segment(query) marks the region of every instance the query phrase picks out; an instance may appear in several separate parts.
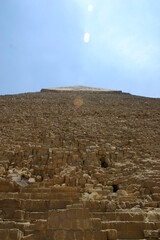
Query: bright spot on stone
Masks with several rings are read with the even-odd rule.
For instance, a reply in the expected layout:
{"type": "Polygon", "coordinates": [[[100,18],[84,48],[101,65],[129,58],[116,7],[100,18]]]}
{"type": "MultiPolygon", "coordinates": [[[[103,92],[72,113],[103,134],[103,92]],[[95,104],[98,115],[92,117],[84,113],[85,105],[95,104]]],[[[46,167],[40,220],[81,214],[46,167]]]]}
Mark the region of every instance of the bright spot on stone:
{"type": "Polygon", "coordinates": [[[94,5],[90,4],[88,6],[88,11],[91,12],[93,11],[93,6],[94,5]]]}
{"type": "Polygon", "coordinates": [[[81,107],[83,105],[83,101],[82,97],[78,96],[74,99],[74,105],[76,109],[81,107]]]}
{"type": "Polygon", "coordinates": [[[87,43],[90,41],[90,34],[89,33],[85,33],[84,36],[84,42],[87,43]]]}

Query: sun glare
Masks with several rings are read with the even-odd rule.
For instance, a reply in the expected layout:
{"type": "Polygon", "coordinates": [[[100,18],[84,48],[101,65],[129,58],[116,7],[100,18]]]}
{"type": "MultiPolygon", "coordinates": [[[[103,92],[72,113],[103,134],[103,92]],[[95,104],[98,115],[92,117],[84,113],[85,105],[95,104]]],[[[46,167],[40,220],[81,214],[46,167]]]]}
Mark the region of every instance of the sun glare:
{"type": "Polygon", "coordinates": [[[84,42],[87,43],[90,41],[90,34],[89,33],[85,33],[84,36],[84,42]]]}
{"type": "Polygon", "coordinates": [[[88,6],[88,11],[91,12],[93,11],[93,6],[94,5],[90,4],[88,6]]]}

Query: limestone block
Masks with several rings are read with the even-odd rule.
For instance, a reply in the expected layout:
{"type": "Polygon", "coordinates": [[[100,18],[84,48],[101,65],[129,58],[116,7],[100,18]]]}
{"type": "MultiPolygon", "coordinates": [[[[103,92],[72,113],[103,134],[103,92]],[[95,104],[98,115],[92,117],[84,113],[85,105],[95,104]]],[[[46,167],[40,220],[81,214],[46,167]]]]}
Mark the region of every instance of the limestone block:
{"type": "Polygon", "coordinates": [[[76,208],[78,209],[74,208],[70,208],[67,212],[67,216],[72,220],[73,219],[85,219],[89,218],[89,210],[85,208],[76,208]]]}
{"type": "Polygon", "coordinates": [[[22,238],[22,232],[20,230],[16,229],[0,229],[0,239],[7,240],[21,240],[22,238]]]}
{"type": "Polygon", "coordinates": [[[83,201],[89,201],[98,200],[102,200],[103,198],[102,194],[99,194],[95,191],[94,190],[91,194],[87,193],[84,193],[82,197],[83,201]]]}
{"type": "MultiPolygon", "coordinates": [[[[70,231],[66,231],[66,240],[76,240],[74,236],[74,234],[75,232],[70,229],[70,231]]],[[[58,240],[60,239],[55,239],[58,240]]]]}
{"type": "Polygon", "coordinates": [[[108,211],[115,211],[116,209],[116,203],[112,200],[107,204],[106,209],[108,211]]]}
{"type": "Polygon", "coordinates": [[[160,193],[156,193],[152,194],[152,199],[155,201],[160,201],[160,193]]]}
{"type": "Polygon", "coordinates": [[[49,203],[48,209],[65,209],[67,205],[71,204],[73,201],[69,199],[57,200],[59,199],[55,200],[50,200],[49,203]]]}
{"type": "MultiPolygon", "coordinates": [[[[56,230],[54,233],[54,240],[66,240],[66,231],[64,230],[56,230]]],[[[74,239],[74,238],[73,237],[73,239],[74,239]]]]}
{"type": "Polygon", "coordinates": [[[5,166],[4,168],[1,164],[0,166],[0,177],[1,177],[5,176],[6,172],[5,166]]]}
{"type": "MultiPolygon", "coordinates": [[[[107,240],[108,239],[107,236],[108,238],[107,234],[107,230],[103,230],[99,231],[101,232],[101,238],[97,238],[103,240],[107,240]]],[[[96,239],[95,238],[95,240],[96,240],[96,239]]]]}
{"type": "Polygon", "coordinates": [[[42,211],[47,211],[49,208],[49,201],[45,200],[23,200],[22,203],[23,210],[24,209],[27,211],[31,211],[35,212],[42,211]]]}
{"type": "Polygon", "coordinates": [[[99,231],[94,230],[96,231],[93,230],[93,239],[95,240],[99,239],[100,240],[107,240],[107,234],[105,230],[99,230],[101,231],[97,230],[99,231]]]}
{"type": "Polygon", "coordinates": [[[107,229],[107,239],[110,240],[117,240],[117,230],[113,229],[109,229],[108,231],[107,229]]]}
{"type": "Polygon", "coordinates": [[[91,228],[91,221],[90,223],[89,219],[74,219],[76,220],[72,221],[72,229],[79,230],[83,230],[81,231],[86,230],[90,230],[91,228]]]}
{"type": "MultiPolygon", "coordinates": [[[[76,239],[80,240],[83,240],[84,238],[84,237],[86,230],[85,232],[83,231],[77,230],[79,231],[74,231],[74,238],[72,239],[78,240],[76,239]]],[[[86,235],[87,235],[87,234],[86,233],[86,235]]],[[[86,237],[87,239],[87,236],[86,237]]],[[[91,239],[91,238],[90,237],[90,239],[91,239]]]]}
{"type": "Polygon", "coordinates": [[[47,164],[49,165],[47,166],[48,170],[52,170],[53,168],[53,163],[51,162],[47,164]]]}
{"type": "Polygon", "coordinates": [[[41,219],[39,219],[35,221],[35,229],[39,231],[44,232],[46,230],[47,224],[47,220],[41,219]]]}
{"type": "Polygon", "coordinates": [[[151,222],[160,222],[160,211],[158,207],[157,210],[155,209],[151,211],[149,211],[146,215],[146,220],[150,221],[151,222]]]}
{"type": "Polygon", "coordinates": [[[18,192],[19,190],[19,186],[15,184],[12,182],[10,182],[6,180],[1,178],[0,181],[0,192],[18,192]]]}
{"type": "Polygon", "coordinates": [[[117,193],[118,196],[127,196],[129,194],[124,190],[118,190],[117,193]]]}
{"type": "Polygon", "coordinates": [[[64,182],[64,177],[62,176],[57,176],[59,175],[55,176],[54,177],[54,184],[62,185],[64,182]]]}
{"type": "MultiPolygon", "coordinates": [[[[42,180],[42,176],[38,175],[38,176],[35,177],[37,178],[32,178],[32,182],[34,182],[35,179],[37,183],[38,182],[41,182],[42,180]]],[[[29,180],[28,179],[28,181],[29,181],[29,180]]]]}
{"type": "Polygon", "coordinates": [[[3,199],[1,200],[0,201],[0,209],[3,210],[4,214],[4,218],[8,219],[13,218],[15,210],[20,210],[21,208],[21,201],[17,199],[3,199]]]}
{"type": "Polygon", "coordinates": [[[144,230],[144,236],[146,239],[153,240],[155,239],[156,240],[160,238],[160,230],[144,230]]]}
{"type": "Polygon", "coordinates": [[[79,184],[80,186],[84,187],[86,183],[86,179],[81,178],[80,180],[79,178],[79,184]]]}
{"type": "Polygon", "coordinates": [[[35,178],[29,178],[28,181],[28,183],[34,183],[35,182],[35,178]]]}
{"type": "Polygon", "coordinates": [[[20,220],[24,220],[25,215],[25,211],[21,210],[15,210],[14,214],[13,219],[20,220]]]}
{"type": "Polygon", "coordinates": [[[48,214],[48,224],[47,228],[50,229],[72,229],[72,223],[71,219],[69,219],[67,215],[67,211],[65,210],[60,210],[62,211],[58,210],[60,211],[50,211],[48,214]]]}
{"type": "Polygon", "coordinates": [[[101,223],[101,219],[99,218],[90,218],[92,224],[92,228],[95,230],[99,230],[97,229],[101,230],[102,226],[101,223]]]}
{"type": "Polygon", "coordinates": [[[72,186],[76,186],[76,177],[70,177],[69,181],[69,185],[72,186]]]}
{"type": "Polygon", "coordinates": [[[78,154],[73,154],[72,158],[73,162],[77,162],[79,158],[78,154]]]}
{"type": "Polygon", "coordinates": [[[87,184],[89,183],[85,184],[85,189],[88,193],[92,193],[94,191],[93,188],[93,184],[87,184]]]}

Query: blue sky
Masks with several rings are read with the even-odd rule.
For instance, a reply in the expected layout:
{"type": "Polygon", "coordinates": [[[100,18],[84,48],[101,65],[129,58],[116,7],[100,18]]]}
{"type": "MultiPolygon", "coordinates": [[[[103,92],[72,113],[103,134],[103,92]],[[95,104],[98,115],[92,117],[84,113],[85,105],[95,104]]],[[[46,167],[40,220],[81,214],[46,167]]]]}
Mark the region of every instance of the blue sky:
{"type": "Polygon", "coordinates": [[[40,91],[41,88],[52,87],[79,85],[118,89],[138,95],[154,97],[160,97],[160,0],[58,0],[0,0],[0,94],[7,94],[40,91]],[[89,36],[89,41],[84,43],[84,36],[87,32],[89,36]],[[92,6],[90,12],[87,6],[92,6]]]}

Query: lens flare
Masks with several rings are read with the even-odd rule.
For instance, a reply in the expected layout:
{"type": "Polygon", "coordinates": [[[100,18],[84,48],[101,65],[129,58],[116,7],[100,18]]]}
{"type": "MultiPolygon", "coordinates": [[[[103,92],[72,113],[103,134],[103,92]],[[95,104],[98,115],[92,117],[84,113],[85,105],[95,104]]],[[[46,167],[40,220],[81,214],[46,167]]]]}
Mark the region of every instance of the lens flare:
{"type": "Polygon", "coordinates": [[[83,104],[83,100],[81,96],[77,96],[74,100],[74,105],[76,109],[80,108],[83,104]]]}
{"type": "Polygon", "coordinates": [[[90,41],[90,34],[89,33],[85,33],[84,36],[84,42],[87,43],[90,41]]]}

